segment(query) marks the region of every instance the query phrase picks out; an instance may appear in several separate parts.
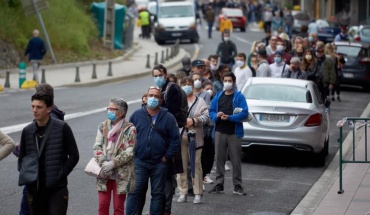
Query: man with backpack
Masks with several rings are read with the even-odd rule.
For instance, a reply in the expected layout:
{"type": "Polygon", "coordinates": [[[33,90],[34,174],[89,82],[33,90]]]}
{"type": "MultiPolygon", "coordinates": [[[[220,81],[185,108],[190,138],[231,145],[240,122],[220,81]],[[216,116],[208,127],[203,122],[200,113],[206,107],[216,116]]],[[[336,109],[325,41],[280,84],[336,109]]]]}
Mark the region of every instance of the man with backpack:
{"type": "Polygon", "coordinates": [[[231,71],[235,62],[234,58],[235,58],[238,52],[237,53],[237,49],[235,43],[230,40],[230,31],[226,30],[223,33],[223,38],[224,40],[219,43],[216,53],[216,55],[220,56],[220,59],[221,65],[224,64],[228,65],[231,71]]]}

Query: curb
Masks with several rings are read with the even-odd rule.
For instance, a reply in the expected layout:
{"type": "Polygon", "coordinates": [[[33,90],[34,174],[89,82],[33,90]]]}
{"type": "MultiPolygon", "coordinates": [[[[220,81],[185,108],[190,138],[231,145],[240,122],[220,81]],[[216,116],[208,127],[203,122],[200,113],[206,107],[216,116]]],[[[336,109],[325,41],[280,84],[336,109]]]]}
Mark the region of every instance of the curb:
{"type": "MultiPolygon", "coordinates": [[[[291,215],[312,215],[321,202],[335,182],[339,175],[339,149],[331,162],[325,171],[308,192],[305,196],[299,203],[292,212],[291,215]]],[[[352,155],[353,150],[351,146],[353,141],[352,132],[349,132],[343,142],[343,153],[344,157],[348,157],[352,155]]],[[[364,110],[360,117],[368,117],[370,114],[370,102],[364,110]]],[[[356,131],[356,141],[359,141],[362,137],[364,130],[360,129],[362,130],[356,131]]],[[[347,164],[344,164],[343,167],[344,168],[347,164]]]]}
{"type": "MultiPolygon", "coordinates": [[[[134,78],[146,76],[151,74],[152,73],[152,69],[149,69],[142,72],[139,72],[135,74],[123,75],[121,76],[113,77],[109,79],[102,80],[88,83],[82,83],[70,84],[62,85],[62,87],[81,87],[86,86],[84,87],[92,86],[96,86],[105,84],[110,83],[120,82],[126,80],[128,80],[134,78]]],[[[168,70],[170,70],[174,68],[179,65],[182,61],[182,56],[180,59],[167,65],[165,62],[164,65],[167,69],[168,70]]],[[[183,57],[191,55],[182,48],[180,48],[179,51],[179,55],[183,55],[183,57]]]]}

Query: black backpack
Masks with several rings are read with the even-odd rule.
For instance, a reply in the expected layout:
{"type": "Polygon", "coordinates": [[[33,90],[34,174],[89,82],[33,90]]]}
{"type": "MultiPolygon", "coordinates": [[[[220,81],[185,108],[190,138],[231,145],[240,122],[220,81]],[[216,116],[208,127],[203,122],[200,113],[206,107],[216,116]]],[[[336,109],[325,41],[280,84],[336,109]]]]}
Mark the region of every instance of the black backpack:
{"type": "Polygon", "coordinates": [[[181,128],[185,126],[187,122],[188,114],[188,107],[187,96],[185,92],[177,85],[172,82],[169,82],[166,87],[166,89],[164,93],[164,100],[166,100],[166,95],[170,87],[173,85],[178,88],[180,92],[181,100],[180,110],[176,113],[175,112],[174,116],[177,122],[179,128],[181,128]]]}

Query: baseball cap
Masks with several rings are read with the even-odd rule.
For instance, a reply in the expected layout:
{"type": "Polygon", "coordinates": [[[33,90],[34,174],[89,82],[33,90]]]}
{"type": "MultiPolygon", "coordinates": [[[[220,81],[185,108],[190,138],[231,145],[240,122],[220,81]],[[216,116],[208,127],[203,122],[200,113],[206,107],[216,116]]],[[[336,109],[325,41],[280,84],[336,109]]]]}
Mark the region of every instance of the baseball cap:
{"type": "Polygon", "coordinates": [[[205,64],[203,60],[194,60],[191,64],[192,67],[203,66],[205,66],[205,64]]]}
{"type": "Polygon", "coordinates": [[[273,54],[275,55],[273,56],[278,55],[282,56],[283,54],[283,52],[279,51],[277,51],[273,54]]]}

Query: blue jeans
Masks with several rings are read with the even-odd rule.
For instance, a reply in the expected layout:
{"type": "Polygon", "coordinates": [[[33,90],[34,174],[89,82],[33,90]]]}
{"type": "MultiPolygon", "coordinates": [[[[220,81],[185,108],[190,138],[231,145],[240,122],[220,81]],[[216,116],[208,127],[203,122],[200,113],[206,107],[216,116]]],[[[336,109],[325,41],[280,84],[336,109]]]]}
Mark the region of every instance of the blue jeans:
{"type": "Polygon", "coordinates": [[[127,197],[126,211],[126,215],[135,215],[140,197],[145,187],[148,183],[149,178],[150,179],[151,189],[151,194],[150,215],[159,215],[163,213],[162,210],[165,192],[166,170],[166,164],[162,162],[158,163],[154,163],[146,161],[141,160],[137,157],[134,161],[135,173],[135,190],[129,193],[127,197]]]}
{"type": "Polygon", "coordinates": [[[212,36],[212,34],[213,22],[208,22],[208,37],[211,38],[212,36]]]}
{"type": "Polygon", "coordinates": [[[28,198],[28,191],[25,185],[23,189],[23,193],[22,197],[20,210],[19,215],[29,215],[30,213],[28,198]]]}
{"type": "Polygon", "coordinates": [[[292,36],[292,26],[285,26],[286,30],[286,32],[291,40],[292,36]]]}

